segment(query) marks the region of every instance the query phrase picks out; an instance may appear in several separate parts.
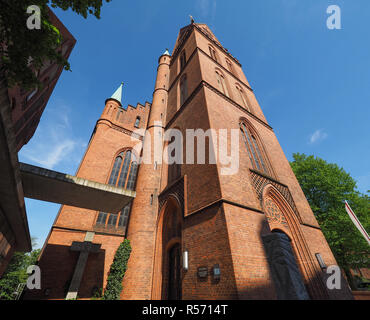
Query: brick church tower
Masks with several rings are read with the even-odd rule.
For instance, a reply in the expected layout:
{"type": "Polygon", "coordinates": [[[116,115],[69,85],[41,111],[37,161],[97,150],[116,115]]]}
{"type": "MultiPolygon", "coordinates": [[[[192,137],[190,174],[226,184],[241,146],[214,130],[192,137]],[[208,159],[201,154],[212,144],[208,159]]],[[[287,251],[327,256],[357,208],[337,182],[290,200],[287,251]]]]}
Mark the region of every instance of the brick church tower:
{"type": "Polygon", "coordinates": [[[124,238],[128,238],[133,246],[123,284],[122,299],[351,299],[351,294],[344,279],[341,290],[327,290],[324,262],[328,267],[337,263],[281,148],[272,128],[267,122],[237,59],[224,48],[206,25],[193,22],[180,30],[172,55],[167,50],[159,59],[152,103],[122,108],[122,86],[106,102],[76,176],[136,191],[135,199],[118,213],[99,212],[62,205],[38,261],[42,272],[42,289],[27,293],[28,298],[54,299],[73,298],[90,298],[95,290],[106,287],[107,276],[116,250],[124,238]],[[231,154],[221,155],[221,144],[226,144],[228,150],[233,149],[232,131],[238,133],[236,144],[238,171],[226,175],[223,159],[231,154]],[[193,129],[197,132],[194,161],[188,161],[190,139],[186,132],[193,129]],[[201,133],[214,131],[216,136],[204,135],[206,155],[204,163],[199,160],[201,133]],[[182,149],[170,149],[171,145],[182,137],[182,149]],[[168,164],[162,159],[163,150],[166,159],[173,157],[183,160],[168,164]],[[141,163],[139,159],[145,153],[151,161],[141,163]],[[215,142],[219,142],[219,148],[210,148],[215,142]],[[143,152],[138,148],[143,143],[143,152]],[[177,136],[167,132],[178,132],[177,136]]]}

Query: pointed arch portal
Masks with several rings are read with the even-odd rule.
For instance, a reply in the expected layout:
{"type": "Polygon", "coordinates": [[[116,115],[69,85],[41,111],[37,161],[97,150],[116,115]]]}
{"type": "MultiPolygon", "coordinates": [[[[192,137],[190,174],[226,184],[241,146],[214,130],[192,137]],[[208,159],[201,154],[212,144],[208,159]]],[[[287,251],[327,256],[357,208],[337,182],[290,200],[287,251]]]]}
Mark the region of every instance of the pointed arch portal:
{"type": "Polygon", "coordinates": [[[179,199],[175,195],[170,194],[161,209],[157,225],[156,249],[156,253],[154,265],[153,284],[152,299],[176,300],[180,300],[182,291],[181,286],[182,278],[181,280],[182,244],[182,227],[183,223],[182,218],[182,211],[179,199]]]}
{"type": "Polygon", "coordinates": [[[273,280],[275,284],[277,295],[279,299],[328,299],[327,291],[320,277],[320,270],[318,270],[304,237],[300,225],[299,221],[293,210],[284,197],[273,185],[270,184],[265,186],[262,193],[262,204],[264,212],[270,228],[270,233],[262,236],[265,249],[268,259],[273,280]]]}

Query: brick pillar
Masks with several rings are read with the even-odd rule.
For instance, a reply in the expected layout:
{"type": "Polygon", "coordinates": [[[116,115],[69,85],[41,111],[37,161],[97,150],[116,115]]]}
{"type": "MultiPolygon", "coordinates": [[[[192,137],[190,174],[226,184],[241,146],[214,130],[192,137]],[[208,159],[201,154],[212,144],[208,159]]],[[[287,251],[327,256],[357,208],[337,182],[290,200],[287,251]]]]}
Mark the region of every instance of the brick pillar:
{"type": "Polygon", "coordinates": [[[147,150],[152,163],[141,163],[138,171],[137,184],[137,196],[133,202],[127,234],[127,238],[131,241],[132,251],[128,264],[128,268],[123,281],[123,290],[121,295],[121,299],[151,299],[153,266],[154,259],[157,215],[158,215],[158,195],[160,190],[162,163],[164,122],[168,96],[170,55],[166,53],[159,58],[159,63],[157,71],[157,76],[153,98],[147,129],[144,146],[144,155],[147,150]]]}

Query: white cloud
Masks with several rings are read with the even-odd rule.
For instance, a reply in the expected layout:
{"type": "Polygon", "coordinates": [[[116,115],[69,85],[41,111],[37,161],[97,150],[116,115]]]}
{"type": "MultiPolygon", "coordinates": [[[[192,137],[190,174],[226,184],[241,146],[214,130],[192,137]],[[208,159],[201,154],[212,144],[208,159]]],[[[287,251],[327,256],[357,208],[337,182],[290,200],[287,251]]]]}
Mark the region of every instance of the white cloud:
{"type": "Polygon", "coordinates": [[[310,144],[314,144],[315,143],[323,140],[327,138],[328,137],[327,133],[326,133],[321,129],[319,129],[317,130],[309,136],[309,142],[310,144]]]}
{"type": "MultiPolygon", "coordinates": [[[[69,156],[76,146],[76,142],[68,139],[62,140],[47,151],[40,154],[36,155],[31,152],[23,154],[25,157],[34,162],[48,169],[52,169],[58,164],[65,158],[69,156]]],[[[46,145],[44,149],[47,149],[46,145]]]]}
{"type": "Polygon", "coordinates": [[[35,134],[28,144],[23,147],[19,154],[21,161],[34,163],[35,164],[49,169],[53,169],[58,166],[58,169],[62,171],[67,170],[69,171],[79,163],[82,151],[86,146],[86,144],[74,136],[69,116],[71,109],[62,103],[58,103],[57,107],[47,108],[38,128],[35,134]]]}
{"type": "MultiPolygon", "coordinates": [[[[216,14],[216,10],[217,6],[216,0],[200,0],[198,1],[199,5],[199,10],[201,17],[201,18],[205,18],[210,17],[211,23],[214,19],[216,14]]],[[[196,22],[200,22],[202,21],[197,21],[196,16],[195,18],[196,22]]]]}

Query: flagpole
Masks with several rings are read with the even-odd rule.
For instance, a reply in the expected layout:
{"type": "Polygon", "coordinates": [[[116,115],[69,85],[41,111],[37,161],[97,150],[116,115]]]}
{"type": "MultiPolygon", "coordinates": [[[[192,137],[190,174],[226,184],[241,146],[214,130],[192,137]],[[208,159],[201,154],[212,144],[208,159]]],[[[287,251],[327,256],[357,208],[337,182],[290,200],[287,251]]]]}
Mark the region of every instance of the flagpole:
{"type": "Polygon", "coordinates": [[[356,227],[360,232],[368,243],[370,246],[370,238],[364,227],[362,225],[357,217],[349,205],[347,200],[345,200],[345,208],[349,216],[356,227]]]}

